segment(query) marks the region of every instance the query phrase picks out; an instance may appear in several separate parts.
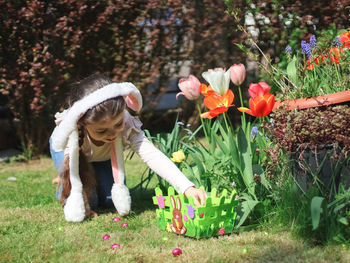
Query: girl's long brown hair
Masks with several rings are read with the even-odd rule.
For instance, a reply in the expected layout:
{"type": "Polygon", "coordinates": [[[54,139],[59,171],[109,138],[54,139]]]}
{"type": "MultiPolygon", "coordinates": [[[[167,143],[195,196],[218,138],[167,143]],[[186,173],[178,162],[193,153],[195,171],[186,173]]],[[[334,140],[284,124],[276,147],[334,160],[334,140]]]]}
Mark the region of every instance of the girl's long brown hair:
{"type": "MultiPolygon", "coordinates": [[[[88,206],[88,200],[92,193],[96,188],[98,182],[92,166],[87,160],[81,148],[85,134],[85,130],[84,126],[87,124],[91,124],[106,116],[113,118],[115,117],[124,111],[126,105],[123,97],[119,96],[105,101],[88,110],[80,119],[78,122],[79,140],[79,174],[83,185],[84,199],[86,206],[88,206]]],[[[113,82],[104,75],[96,74],[82,80],[71,92],[71,95],[67,102],[69,108],[77,101],[91,93],[113,82]]],[[[69,197],[71,189],[70,177],[69,172],[70,172],[69,165],[69,156],[66,154],[64,161],[64,167],[61,172],[61,176],[62,192],[60,200],[61,204],[64,205],[64,201],[69,197]]]]}

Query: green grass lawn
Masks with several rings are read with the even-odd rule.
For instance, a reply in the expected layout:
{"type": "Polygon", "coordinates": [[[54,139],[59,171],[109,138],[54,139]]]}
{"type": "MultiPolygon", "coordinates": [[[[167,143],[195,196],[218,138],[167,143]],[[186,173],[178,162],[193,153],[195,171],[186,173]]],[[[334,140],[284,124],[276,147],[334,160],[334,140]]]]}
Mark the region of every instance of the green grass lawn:
{"type": "MultiPolygon", "coordinates": [[[[70,223],[65,221],[61,204],[55,199],[55,191],[56,185],[52,185],[51,180],[57,175],[51,159],[44,158],[26,163],[0,164],[0,262],[178,262],[289,262],[350,262],[350,250],[343,245],[312,246],[304,241],[291,236],[283,226],[263,227],[256,230],[206,239],[198,240],[180,236],[158,229],[156,218],[155,207],[152,202],[153,189],[157,182],[156,178],[152,181],[149,188],[144,192],[132,192],[133,203],[131,215],[116,223],[111,219],[118,214],[113,211],[100,210],[97,218],[87,220],[81,223],[70,223]],[[177,247],[181,248],[183,252],[180,256],[174,257],[171,250],[177,247]],[[114,250],[110,248],[113,243],[119,243],[122,247],[114,250]],[[109,234],[112,238],[103,241],[104,234],[109,234]],[[121,222],[129,223],[127,228],[121,228],[121,222]],[[18,181],[8,181],[8,177],[16,177],[18,181]]],[[[127,181],[129,187],[135,186],[139,181],[145,166],[136,156],[132,160],[126,161],[127,181]]]]}

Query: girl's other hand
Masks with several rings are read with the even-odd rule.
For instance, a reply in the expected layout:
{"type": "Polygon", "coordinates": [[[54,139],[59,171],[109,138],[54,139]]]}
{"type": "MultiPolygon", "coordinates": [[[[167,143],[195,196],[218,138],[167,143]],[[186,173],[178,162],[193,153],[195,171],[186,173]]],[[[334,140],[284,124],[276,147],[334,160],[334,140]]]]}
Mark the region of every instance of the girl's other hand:
{"type": "Polygon", "coordinates": [[[192,196],[194,200],[195,205],[198,206],[203,206],[205,205],[205,201],[207,197],[207,193],[202,189],[198,189],[194,187],[189,187],[184,193],[187,198],[190,196],[192,196]]]}
{"type": "Polygon", "coordinates": [[[90,217],[97,218],[98,216],[98,215],[95,211],[91,210],[86,214],[85,219],[90,217]]]}
{"type": "Polygon", "coordinates": [[[59,184],[60,182],[60,177],[58,176],[53,179],[52,180],[52,184],[59,184]]]}

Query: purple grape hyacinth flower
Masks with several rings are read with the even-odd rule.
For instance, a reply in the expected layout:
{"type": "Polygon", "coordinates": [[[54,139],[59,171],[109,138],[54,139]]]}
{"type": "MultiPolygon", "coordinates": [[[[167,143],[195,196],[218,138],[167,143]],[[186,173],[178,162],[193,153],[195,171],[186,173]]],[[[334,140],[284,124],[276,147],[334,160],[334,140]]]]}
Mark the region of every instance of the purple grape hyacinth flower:
{"type": "Polygon", "coordinates": [[[314,36],[313,34],[310,38],[310,44],[311,48],[316,48],[317,46],[316,42],[317,42],[315,34],[314,36]]]}
{"type": "Polygon", "coordinates": [[[253,126],[252,129],[250,136],[250,138],[255,138],[253,137],[257,136],[258,132],[258,127],[257,126],[253,126]]]}
{"type": "Polygon", "coordinates": [[[292,52],[292,48],[289,46],[288,45],[285,49],[285,50],[287,53],[291,53],[292,52]]]}
{"type": "Polygon", "coordinates": [[[311,54],[312,50],[311,52],[311,48],[310,44],[303,40],[302,42],[301,40],[301,48],[302,52],[306,54],[309,60],[312,56],[311,54]]]}
{"type": "Polygon", "coordinates": [[[340,36],[339,38],[337,35],[336,40],[335,39],[332,43],[332,45],[336,47],[340,47],[342,45],[340,40],[340,36]]]}

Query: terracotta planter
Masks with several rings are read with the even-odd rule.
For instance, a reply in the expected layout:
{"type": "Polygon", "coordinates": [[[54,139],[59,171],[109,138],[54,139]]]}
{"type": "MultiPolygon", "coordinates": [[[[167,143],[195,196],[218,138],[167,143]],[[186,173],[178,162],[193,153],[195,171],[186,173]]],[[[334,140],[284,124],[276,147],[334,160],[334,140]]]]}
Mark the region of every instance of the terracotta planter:
{"type": "Polygon", "coordinates": [[[350,90],[346,90],[346,91],[339,92],[311,98],[308,98],[304,99],[304,98],[292,100],[280,101],[276,101],[275,105],[274,106],[273,111],[277,109],[280,106],[287,104],[289,110],[298,109],[303,109],[315,107],[326,106],[328,105],[341,103],[345,102],[350,101],[350,90]]]}

